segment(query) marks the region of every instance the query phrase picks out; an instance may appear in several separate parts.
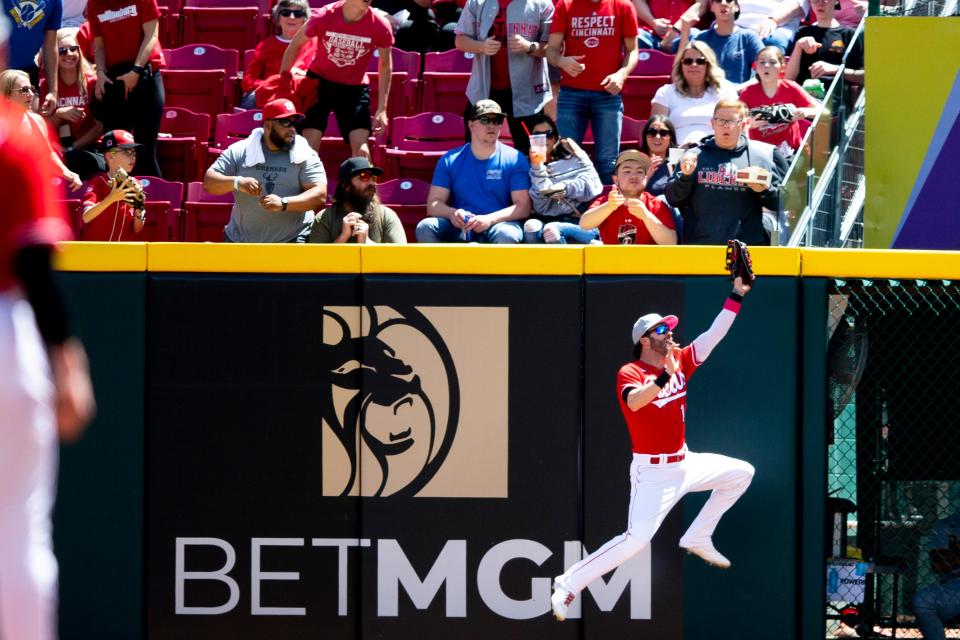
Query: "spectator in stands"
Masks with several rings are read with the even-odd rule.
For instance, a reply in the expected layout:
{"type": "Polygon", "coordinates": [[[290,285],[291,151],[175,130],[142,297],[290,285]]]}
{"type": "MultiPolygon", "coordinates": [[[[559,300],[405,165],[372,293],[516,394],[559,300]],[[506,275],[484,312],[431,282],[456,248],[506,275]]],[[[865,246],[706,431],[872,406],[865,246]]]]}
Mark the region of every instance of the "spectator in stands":
{"type": "Polygon", "coordinates": [[[355,157],[346,159],[340,166],[338,180],[331,205],[314,219],[308,241],[312,243],[348,243],[371,244],[385,243],[406,244],[406,236],[398,215],[391,209],[382,204],[377,195],[377,181],[383,174],[383,170],[370,164],[366,158],[355,157]]]}
{"type": "MultiPolygon", "coordinates": [[[[57,37],[58,56],[59,60],[57,98],[57,108],[48,120],[54,130],[58,132],[65,165],[85,180],[103,170],[103,158],[97,151],[97,142],[103,131],[102,126],[93,116],[90,110],[90,99],[95,89],[96,76],[90,64],[83,55],[77,42],[75,27],[59,30],[57,37]]],[[[41,83],[40,94],[47,95],[45,78],[41,83]]]]}
{"type": "Polygon", "coordinates": [[[61,24],[61,28],[77,28],[87,21],[85,16],[87,0],[63,0],[63,10],[61,24]]]}
{"type": "Polygon", "coordinates": [[[681,207],[684,226],[683,244],[722,245],[729,239],[739,239],[750,245],[770,245],[770,236],[763,222],[763,207],[777,212],[779,205],[779,188],[787,167],[786,161],[776,148],[764,143],[749,140],[746,134],[748,126],[748,111],[746,105],[736,100],[722,100],[716,105],[712,121],[714,135],[705,139],[698,149],[688,151],[681,159],[679,169],[667,184],[665,195],[670,206],[681,207]],[[757,175],[738,177],[739,172],[749,167],[770,177],[768,182],[757,175]]]}
{"type": "Polygon", "coordinates": [[[913,602],[917,625],[925,640],[945,640],[945,624],[952,619],[955,623],[960,617],[960,512],[935,522],[928,545],[931,568],[938,577],[938,583],[918,591],[914,597],[913,602]]]}
{"type": "MultiPolygon", "coordinates": [[[[743,84],[752,77],[752,65],[763,45],[762,41],[755,31],[738,26],[735,21],[739,14],[739,5],[737,0],[711,0],[710,9],[716,19],[712,26],[696,35],[693,39],[708,44],[715,53],[720,67],[724,72],[726,79],[735,84],[743,84]]],[[[685,21],[681,38],[681,48],[688,35],[685,21]]]]}
{"type": "Polygon", "coordinates": [[[427,0],[373,0],[372,6],[386,13],[394,29],[396,42],[395,46],[405,51],[416,51],[422,53],[433,51],[445,51],[454,48],[454,31],[463,5],[453,1],[438,3],[427,0]]]}
{"type": "Polygon", "coordinates": [[[619,154],[616,164],[613,189],[605,196],[599,196],[581,218],[580,225],[584,230],[598,228],[603,244],[616,245],[675,245],[678,240],[672,212],[662,201],[645,192],[646,178],[650,163],[650,157],[638,150],[628,150],[619,154]]]}
{"type": "MultiPolygon", "coordinates": [[[[261,41],[257,46],[253,56],[243,73],[242,84],[243,96],[239,106],[246,109],[257,108],[255,90],[268,78],[280,72],[282,58],[287,47],[305,23],[310,13],[310,7],[307,0],[279,0],[274,6],[271,13],[273,23],[276,27],[276,33],[261,41]]],[[[306,42],[293,64],[291,73],[303,77],[315,54],[316,42],[311,39],[306,42]]]]}
{"type": "Polygon", "coordinates": [[[682,145],[696,143],[711,132],[711,119],[717,101],[736,98],[735,87],[725,79],[723,70],[719,67],[713,49],[704,42],[695,40],[688,43],[675,59],[671,76],[672,82],[659,88],[652,99],[651,115],[661,115],[668,116],[676,128],[677,140],[682,145]]]}
{"type": "Polygon", "coordinates": [[[635,8],[630,0],[557,0],[554,18],[551,25],[547,51],[548,60],[563,71],[557,106],[557,120],[561,135],[582,144],[587,126],[591,125],[596,147],[596,167],[604,184],[610,183],[619,149],[623,115],[622,88],[627,77],[637,64],[637,40],[638,28],[635,8]]]}
{"type": "Polygon", "coordinates": [[[471,142],[444,154],[438,162],[427,199],[427,217],[416,226],[417,242],[442,242],[473,241],[500,244],[516,244],[523,240],[523,232],[519,221],[528,217],[531,207],[529,189],[529,163],[516,149],[502,144],[498,139],[505,115],[498,104],[491,100],[478,100],[469,119],[471,142]]]}
{"type": "Polygon", "coordinates": [[[579,225],[580,207],[596,198],[603,191],[600,179],[588,155],[571,138],[558,139],[558,130],[554,120],[541,113],[532,127],[531,134],[547,136],[546,154],[542,157],[536,148],[529,152],[531,185],[529,191],[532,204],[532,214],[524,224],[524,242],[531,243],[589,244],[594,241],[599,242],[599,233],[596,229],[584,230],[579,225]]]}
{"type": "MultiPolygon", "coordinates": [[[[803,13],[797,4],[797,0],[743,0],[739,2],[740,14],[736,21],[738,26],[757,32],[764,45],[777,47],[786,52],[794,38],[803,13]]],[[[689,20],[708,13],[712,0],[697,0],[695,7],[684,16],[689,20]]]]}
{"type": "Polygon", "coordinates": [[[89,0],[87,10],[94,42],[97,77],[94,100],[91,107],[95,117],[102,122],[105,130],[120,129],[130,131],[143,146],[138,155],[137,171],[139,175],[162,176],[156,157],[156,143],[159,132],[165,98],[160,70],[164,65],[162,48],[158,40],[159,10],[156,0],[131,0],[121,8],[112,0],[89,0]]]}
{"type": "Polygon", "coordinates": [[[379,81],[378,106],[371,131],[376,135],[384,134],[388,125],[387,106],[391,83],[393,32],[389,21],[379,12],[370,10],[369,0],[339,0],[321,8],[296,35],[282,57],[281,74],[290,71],[307,41],[318,38],[318,46],[306,76],[318,81],[316,103],[307,109],[305,120],[299,125],[301,133],[315,150],[319,150],[329,114],[333,112],[344,141],[351,146],[352,156],[370,157],[368,142],[371,132],[370,95],[365,72],[375,47],[379,52],[379,81]]]}
{"type": "Polygon", "coordinates": [[[645,191],[653,196],[662,195],[665,191],[666,185],[675,168],[670,162],[669,153],[671,148],[677,147],[676,132],[671,120],[663,115],[650,116],[645,126],[640,144],[640,150],[650,156],[650,164],[647,170],[645,191]]]}
{"type": "Polygon", "coordinates": [[[649,49],[664,48],[672,52],[673,43],[680,34],[680,29],[673,25],[680,25],[680,18],[691,8],[691,0],[634,0],[640,31],[638,35],[638,47],[642,49],[649,49]]]}
{"type": "Polygon", "coordinates": [[[465,115],[482,99],[491,99],[498,103],[507,115],[507,121],[515,147],[524,155],[529,151],[529,142],[524,126],[530,127],[534,116],[541,113],[552,97],[547,63],[545,57],[548,30],[554,13],[553,0],[504,0],[498,3],[484,0],[467,0],[456,31],[456,46],[459,50],[474,54],[471,76],[466,91],[468,103],[465,115]]]}
{"type": "Polygon", "coordinates": [[[88,185],[83,197],[82,220],[84,227],[82,238],[87,241],[113,242],[131,240],[142,231],[146,220],[145,209],[141,206],[135,206],[136,199],[135,194],[140,190],[135,178],[131,176],[137,160],[137,148],[142,146],[136,142],[133,135],[123,130],[112,130],[104,134],[101,143],[101,148],[106,164],[106,172],[96,175],[88,185]],[[117,179],[116,173],[122,169],[130,178],[117,179]]]}
{"type": "Polygon", "coordinates": [[[811,0],[816,22],[812,25],[801,28],[797,34],[797,40],[786,69],[786,77],[801,84],[809,78],[832,80],[843,63],[843,57],[847,56],[844,80],[854,84],[863,84],[864,78],[863,64],[864,60],[862,39],[854,42],[855,29],[841,25],[835,18],[835,0],[811,0]]]}
{"type": "Polygon", "coordinates": [[[205,191],[215,195],[234,192],[235,201],[229,222],[224,230],[224,240],[228,242],[305,242],[314,218],[313,212],[320,209],[326,199],[326,176],[320,158],[303,137],[296,135],[295,126],[303,117],[288,99],[277,99],[264,106],[262,127],[254,130],[248,138],[234,143],[227,148],[207,171],[203,182],[205,191]]]}
{"type": "Polygon", "coordinates": [[[740,99],[751,109],[774,105],[788,105],[788,111],[792,114],[789,121],[782,121],[782,118],[754,117],[749,132],[749,138],[776,146],[785,157],[789,158],[800,147],[803,137],[799,120],[815,117],[819,111],[818,103],[796,82],[784,78],[786,62],[783,53],[776,47],[765,47],[758,55],[755,63],[758,81],[747,86],[741,91],[740,99]]]}
{"type": "MultiPolygon", "coordinates": [[[[856,30],[868,10],[868,3],[864,0],[839,0],[835,6],[835,17],[841,26],[849,27],[856,30]]],[[[799,6],[803,16],[812,15],[812,10],[809,0],[794,0],[799,6]]]]}
{"type": "Polygon", "coordinates": [[[32,130],[38,139],[46,142],[45,152],[49,153],[52,161],[73,190],[79,189],[82,185],[81,180],[77,174],[66,167],[54,147],[59,145],[50,139],[51,133],[44,119],[32,110],[36,96],[39,94],[39,90],[31,85],[29,75],[24,71],[9,69],[0,73],[0,90],[12,109],[22,108],[23,112],[22,127],[27,131],[32,130]]]}
{"type": "Polygon", "coordinates": [[[47,84],[51,92],[43,96],[38,112],[45,117],[51,115],[56,107],[57,69],[57,32],[61,27],[64,0],[3,0],[3,14],[13,22],[8,44],[8,69],[25,71],[28,75],[31,86],[37,86],[39,82],[39,68],[36,60],[38,52],[42,55],[47,84]]]}

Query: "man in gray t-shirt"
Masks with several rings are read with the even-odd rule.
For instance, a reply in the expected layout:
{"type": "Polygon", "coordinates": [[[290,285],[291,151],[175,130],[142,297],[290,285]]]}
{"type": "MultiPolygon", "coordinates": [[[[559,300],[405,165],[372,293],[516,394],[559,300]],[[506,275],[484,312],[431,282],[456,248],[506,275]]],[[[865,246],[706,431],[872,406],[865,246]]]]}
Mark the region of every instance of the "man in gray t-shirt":
{"type": "Polygon", "coordinates": [[[263,127],[254,130],[247,139],[234,143],[224,151],[207,171],[204,180],[204,190],[216,196],[233,191],[235,201],[229,222],[224,230],[224,241],[265,243],[286,242],[305,242],[316,211],[322,208],[326,200],[326,176],[318,155],[295,130],[295,123],[303,118],[290,100],[278,99],[265,105],[263,127]]]}

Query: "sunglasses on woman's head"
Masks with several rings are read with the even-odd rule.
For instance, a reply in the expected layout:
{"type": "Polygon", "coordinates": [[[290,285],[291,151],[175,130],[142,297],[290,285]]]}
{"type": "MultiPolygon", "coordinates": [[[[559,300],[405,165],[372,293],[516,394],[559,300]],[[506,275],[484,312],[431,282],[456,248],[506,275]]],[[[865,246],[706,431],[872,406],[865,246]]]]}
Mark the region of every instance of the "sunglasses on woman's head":
{"type": "Polygon", "coordinates": [[[690,66],[694,65],[701,66],[706,65],[707,61],[705,57],[699,57],[695,58],[683,58],[681,63],[685,66],[690,66]]]}
{"type": "Polygon", "coordinates": [[[279,16],[287,18],[291,17],[296,18],[303,18],[306,16],[306,12],[302,10],[288,9],[281,9],[279,12],[279,16]]]}
{"type": "Polygon", "coordinates": [[[58,48],[58,54],[61,56],[67,55],[69,53],[76,53],[80,50],[79,46],[69,46],[63,47],[58,48]]]}
{"type": "Polygon", "coordinates": [[[649,129],[646,133],[647,136],[659,138],[670,138],[671,136],[670,131],[665,129],[649,129]]]}

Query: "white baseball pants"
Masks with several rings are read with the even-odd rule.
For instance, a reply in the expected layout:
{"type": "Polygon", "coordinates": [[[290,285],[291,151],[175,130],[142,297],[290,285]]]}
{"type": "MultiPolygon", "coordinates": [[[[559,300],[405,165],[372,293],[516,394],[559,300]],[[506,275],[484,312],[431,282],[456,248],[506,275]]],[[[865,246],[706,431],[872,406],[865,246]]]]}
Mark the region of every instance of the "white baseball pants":
{"type": "Polygon", "coordinates": [[[52,387],[46,353],[37,329],[32,309],[27,301],[11,293],[0,293],[0,640],[51,640],[55,635],[57,565],[52,549],[50,513],[53,505],[58,447],[54,414],[51,407],[52,387]]]}
{"type": "Polygon", "coordinates": [[[631,494],[628,510],[628,529],[568,569],[561,578],[566,588],[578,594],[592,582],[630,559],[647,546],[669,512],[686,493],[701,491],[712,491],[711,495],[680,541],[680,547],[690,547],[710,543],[712,535],[721,517],[746,491],[754,474],[753,466],[744,461],[717,454],[687,452],[685,459],[679,462],[663,464],[650,464],[650,455],[634,454],[630,470],[631,494]]]}

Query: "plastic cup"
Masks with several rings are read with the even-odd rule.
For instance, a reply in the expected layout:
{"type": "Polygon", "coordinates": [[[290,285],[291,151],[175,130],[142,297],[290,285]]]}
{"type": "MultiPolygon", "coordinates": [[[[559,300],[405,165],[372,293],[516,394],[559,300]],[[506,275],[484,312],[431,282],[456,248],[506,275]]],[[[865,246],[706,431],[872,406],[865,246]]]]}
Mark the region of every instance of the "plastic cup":
{"type": "Polygon", "coordinates": [[[547,138],[546,134],[533,134],[529,136],[530,140],[531,160],[531,164],[541,164],[546,161],[547,138]]]}

